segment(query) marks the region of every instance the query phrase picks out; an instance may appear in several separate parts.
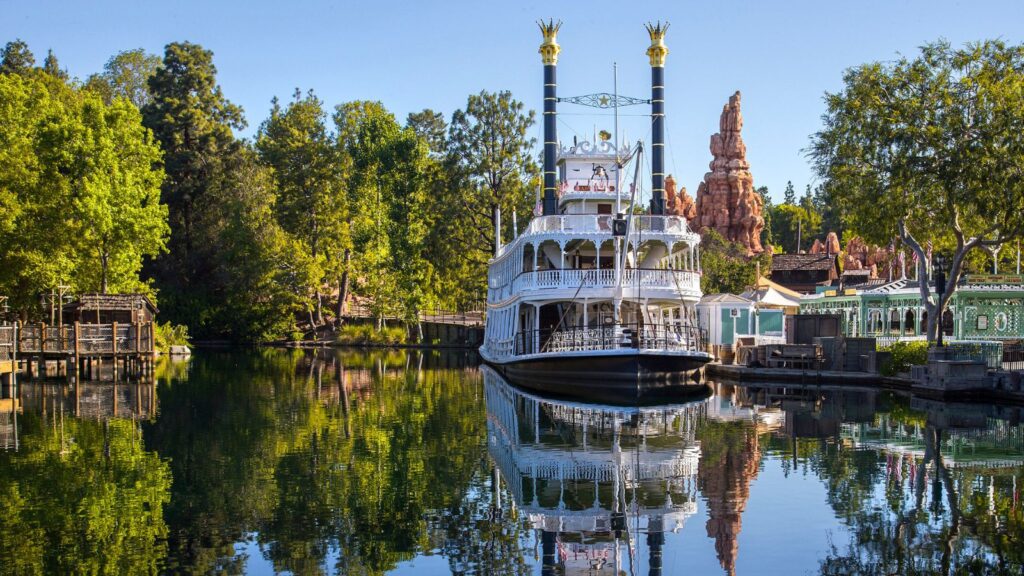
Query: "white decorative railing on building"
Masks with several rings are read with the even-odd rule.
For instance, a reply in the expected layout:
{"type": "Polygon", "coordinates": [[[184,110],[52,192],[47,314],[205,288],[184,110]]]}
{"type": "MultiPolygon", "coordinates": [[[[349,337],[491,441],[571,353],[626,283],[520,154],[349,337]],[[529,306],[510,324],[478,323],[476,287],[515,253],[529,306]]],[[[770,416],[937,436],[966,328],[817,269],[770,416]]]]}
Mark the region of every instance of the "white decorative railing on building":
{"type": "MultiPolygon", "coordinates": [[[[615,271],[610,268],[601,270],[589,269],[559,269],[524,272],[515,278],[511,292],[516,293],[526,290],[595,288],[608,288],[617,286],[615,271]]],[[[624,287],[638,286],[646,288],[657,288],[696,293],[699,292],[701,273],[690,271],[659,269],[625,269],[622,281],[624,287]]]]}
{"type": "MultiPolygon", "coordinates": [[[[558,215],[535,217],[524,232],[524,235],[555,232],[582,233],[611,233],[614,216],[610,215],[558,215]]],[[[685,218],[678,216],[633,216],[632,221],[632,228],[631,233],[684,234],[690,232],[685,218]]]]}

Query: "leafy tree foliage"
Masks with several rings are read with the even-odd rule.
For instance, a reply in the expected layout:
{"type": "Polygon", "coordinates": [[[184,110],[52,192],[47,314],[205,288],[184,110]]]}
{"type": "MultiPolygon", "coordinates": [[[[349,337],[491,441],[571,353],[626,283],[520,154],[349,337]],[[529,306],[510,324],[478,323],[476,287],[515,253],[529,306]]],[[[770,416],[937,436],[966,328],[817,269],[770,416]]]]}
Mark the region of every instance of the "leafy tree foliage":
{"type": "Polygon", "coordinates": [[[153,257],[163,249],[167,233],[167,210],[159,201],[159,184],[164,174],[156,167],[160,151],[147,130],[142,127],[138,110],[124,101],[108,106],[89,91],[78,91],[53,78],[0,74],[0,99],[6,104],[0,111],[0,139],[6,144],[0,154],[0,203],[5,209],[0,224],[0,269],[0,290],[9,296],[16,309],[29,310],[35,305],[36,296],[61,282],[75,291],[146,291],[138,275],[145,257],[153,257]]]}
{"type": "Polygon", "coordinates": [[[348,247],[347,200],[342,191],[343,181],[342,165],[338,160],[333,140],[327,132],[326,117],[321,101],[310,91],[304,98],[297,90],[293,101],[284,109],[274,100],[270,116],[260,127],[256,147],[263,162],[272,168],[277,190],[277,218],[283,229],[298,239],[308,258],[319,265],[327,275],[314,283],[315,324],[323,324],[321,285],[338,283],[343,270],[342,252],[348,247]]]}
{"type": "Polygon", "coordinates": [[[928,240],[939,250],[950,251],[952,261],[943,297],[932,297],[928,282],[921,282],[921,297],[928,314],[928,339],[936,338],[938,318],[960,277],[966,257],[977,248],[1001,245],[1024,234],[1024,183],[1020,176],[1024,169],[1024,46],[997,41],[978,42],[956,49],[945,41],[925,45],[915,58],[903,57],[891,63],[869,63],[847,70],[841,91],[827,94],[823,129],[813,136],[811,152],[817,170],[856,229],[869,240],[883,244],[897,236],[918,255],[918,278],[931,281],[924,245],[928,240]]]}
{"type": "Polygon", "coordinates": [[[0,74],[27,75],[33,71],[35,64],[35,58],[25,42],[19,39],[17,39],[6,44],[0,55],[0,74]]]}
{"type": "Polygon", "coordinates": [[[353,216],[350,222],[355,259],[353,270],[358,278],[357,289],[371,299],[374,314],[380,319],[387,315],[394,315],[411,321],[428,301],[432,268],[427,259],[425,242],[434,217],[428,205],[429,178],[434,174],[432,167],[437,162],[430,157],[427,145],[411,128],[402,128],[379,102],[352,102],[337,107],[335,115],[339,147],[352,167],[348,188],[353,216]]]}
{"type": "Polygon", "coordinates": [[[771,256],[767,252],[752,258],[746,257],[746,250],[742,245],[727,240],[714,230],[709,230],[703,237],[701,245],[701,265],[703,273],[701,279],[701,290],[706,294],[725,293],[740,294],[756,283],[758,264],[764,275],[770,270],[771,256]]]}
{"type": "Polygon", "coordinates": [[[494,236],[496,218],[499,208],[503,216],[503,235],[510,236],[512,215],[516,214],[524,224],[532,212],[535,191],[539,181],[537,162],[529,155],[535,140],[527,136],[535,118],[534,111],[525,112],[523,105],[508,92],[491,93],[484,91],[468,98],[466,108],[453,114],[449,129],[449,149],[446,161],[447,181],[439,206],[443,212],[435,232],[441,238],[446,238],[451,253],[442,259],[454,266],[442,272],[442,280],[446,285],[445,292],[458,302],[480,301],[485,293],[486,263],[493,254],[496,240],[494,236]]]}
{"type": "Polygon", "coordinates": [[[808,201],[802,201],[801,205],[783,204],[772,207],[772,222],[773,244],[782,248],[783,253],[798,253],[798,250],[808,250],[821,229],[822,218],[808,201]]]}
{"type": "Polygon", "coordinates": [[[109,59],[105,65],[103,72],[90,76],[86,83],[87,87],[98,92],[108,104],[118,97],[125,98],[141,110],[151,102],[149,80],[156,72],[161,63],[161,59],[157,55],[147,54],[142,48],[120,52],[109,59]]]}
{"type": "Polygon", "coordinates": [[[169,252],[155,262],[153,270],[165,304],[162,308],[173,322],[196,325],[204,312],[192,293],[202,278],[207,277],[213,264],[200,258],[195,249],[196,223],[203,215],[196,215],[196,207],[223,169],[224,162],[239,151],[240,144],[235,140],[232,131],[245,125],[241,109],[227,101],[216,82],[211,52],[195,44],[186,42],[167,44],[163,62],[149,81],[152,100],[143,110],[144,124],[153,131],[164,152],[164,166],[167,176],[162,187],[162,201],[168,205],[170,229],[169,252]]]}
{"type": "Polygon", "coordinates": [[[426,142],[431,153],[435,155],[443,155],[447,149],[448,143],[447,136],[448,126],[443,115],[428,108],[418,112],[409,113],[406,122],[406,126],[414,131],[416,135],[426,142]]]}
{"type": "Polygon", "coordinates": [[[786,204],[795,205],[797,200],[795,190],[793,185],[791,181],[787,181],[786,187],[784,191],[784,196],[783,203],[786,204]]]}
{"type": "Polygon", "coordinates": [[[49,50],[44,61],[43,71],[55,78],[66,81],[69,80],[69,76],[66,71],[61,69],[56,56],[51,49],[49,50]]]}

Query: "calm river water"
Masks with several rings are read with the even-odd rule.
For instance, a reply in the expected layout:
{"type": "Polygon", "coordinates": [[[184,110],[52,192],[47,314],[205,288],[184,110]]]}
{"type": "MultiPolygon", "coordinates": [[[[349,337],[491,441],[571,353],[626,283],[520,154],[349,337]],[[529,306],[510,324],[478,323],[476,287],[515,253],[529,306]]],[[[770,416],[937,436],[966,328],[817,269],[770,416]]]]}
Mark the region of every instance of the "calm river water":
{"type": "Polygon", "coordinates": [[[413,352],[370,354],[268,350],[197,354],[188,363],[162,367],[154,384],[85,384],[78,391],[56,382],[19,385],[20,411],[12,412],[10,399],[0,402],[0,574],[155,573],[416,575],[449,574],[821,574],[1020,573],[1024,562],[1024,517],[1019,493],[1024,484],[1024,440],[1019,408],[939,403],[868,389],[716,384],[709,398],[656,407],[617,407],[548,400],[516,389],[468,356],[413,352]]]}

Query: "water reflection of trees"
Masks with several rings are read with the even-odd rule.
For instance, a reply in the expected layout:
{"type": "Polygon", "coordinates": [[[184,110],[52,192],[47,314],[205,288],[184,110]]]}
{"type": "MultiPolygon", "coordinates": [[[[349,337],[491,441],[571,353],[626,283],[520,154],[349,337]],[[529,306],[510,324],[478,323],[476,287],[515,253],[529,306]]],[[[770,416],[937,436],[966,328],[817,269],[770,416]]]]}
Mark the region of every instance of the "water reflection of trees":
{"type": "Polygon", "coordinates": [[[46,414],[28,411],[20,417],[20,445],[18,451],[0,452],[0,572],[15,574],[133,574],[157,572],[166,553],[167,528],[162,513],[168,501],[171,478],[167,464],[154,453],[144,448],[137,422],[127,418],[79,419],[65,413],[61,404],[46,414]]]}
{"type": "Polygon", "coordinates": [[[516,515],[495,509],[489,485],[485,453],[484,420],[479,375],[474,371],[433,367],[450,360],[413,354],[339,356],[265,351],[243,355],[204,356],[194,360],[188,380],[160,384],[161,418],[146,429],[147,443],[169,459],[175,480],[166,515],[170,531],[168,569],[178,571],[239,573],[247,567],[247,559],[236,551],[236,543],[251,539],[277,570],[304,573],[380,574],[418,554],[443,552],[460,572],[499,573],[493,568],[522,566],[516,515]]]}

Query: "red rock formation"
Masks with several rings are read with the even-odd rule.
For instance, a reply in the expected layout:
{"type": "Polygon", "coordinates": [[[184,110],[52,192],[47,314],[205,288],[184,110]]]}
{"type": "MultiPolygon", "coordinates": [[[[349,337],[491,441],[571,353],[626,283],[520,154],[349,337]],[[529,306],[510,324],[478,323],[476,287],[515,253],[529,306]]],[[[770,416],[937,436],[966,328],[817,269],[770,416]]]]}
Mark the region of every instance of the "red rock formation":
{"type": "MultiPolygon", "coordinates": [[[[895,264],[896,256],[893,251],[876,245],[868,245],[863,239],[855,236],[848,241],[843,262],[845,270],[861,270],[866,269],[871,270],[870,279],[882,278],[887,280],[890,276],[890,269],[895,264]]],[[[892,279],[898,278],[899,270],[895,270],[892,279]]]]}
{"type": "Polygon", "coordinates": [[[684,216],[688,222],[693,221],[696,217],[696,206],[693,199],[688,196],[685,186],[681,188],[677,196],[676,185],[676,181],[672,175],[668,175],[665,181],[666,197],[666,213],[670,215],[684,216]]]}
{"type": "Polygon", "coordinates": [[[838,237],[835,232],[829,232],[826,236],[824,242],[818,239],[815,240],[809,252],[811,254],[840,254],[841,248],[838,237]]]}
{"type": "Polygon", "coordinates": [[[764,225],[762,214],[763,202],[753,185],[753,181],[745,155],[746,151],[741,135],[742,119],[740,104],[741,94],[737,91],[723,108],[720,120],[720,132],[711,136],[710,147],[713,159],[710,165],[711,172],[707,173],[697,192],[697,223],[694,227],[702,233],[712,228],[729,240],[740,243],[746,247],[749,256],[765,251],[760,242],[760,235],[764,225]]]}

